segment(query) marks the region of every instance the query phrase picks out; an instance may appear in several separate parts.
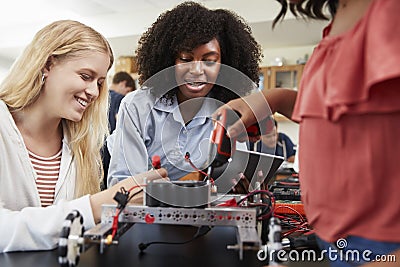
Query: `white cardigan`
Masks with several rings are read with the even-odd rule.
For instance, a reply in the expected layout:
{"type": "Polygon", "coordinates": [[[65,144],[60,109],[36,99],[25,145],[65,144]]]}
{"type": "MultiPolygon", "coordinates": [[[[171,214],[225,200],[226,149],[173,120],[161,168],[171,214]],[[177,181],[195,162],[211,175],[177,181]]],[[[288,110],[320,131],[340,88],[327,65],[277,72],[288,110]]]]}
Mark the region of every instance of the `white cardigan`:
{"type": "Polygon", "coordinates": [[[59,178],[56,185],[54,205],[45,208],[41,207],[40,200],[35,181],[36,175],[30,160],[22,137],[5,103],[0,100],[0,252],[27,250],[41,250],[56,248],[64,219],[71,210],[76,209],[83,215],[85,229],[92,228],[95,224],[90,204],[89,195],[73,200],[75,188],[76,169],[74,161],[66,139],[63,140],[61,164],[59,178]]]}

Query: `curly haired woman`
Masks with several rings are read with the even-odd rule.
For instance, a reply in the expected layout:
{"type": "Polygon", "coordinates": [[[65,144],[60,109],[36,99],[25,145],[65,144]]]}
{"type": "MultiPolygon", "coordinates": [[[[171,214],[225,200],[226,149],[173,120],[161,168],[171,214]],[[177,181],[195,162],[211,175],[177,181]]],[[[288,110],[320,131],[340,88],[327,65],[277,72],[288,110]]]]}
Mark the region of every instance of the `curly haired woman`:
{"type": "Polygon", "coordinates": [[[171,180],[176,180],[195,170],[185,160],[185,153],[190,152],[192,162],[199,167],[204,167],[207,159],[208,141],[213,126],[211,115],[220,105],[238,97],[248,94],[259,81],[259,64],[261,57],[261,49],[253,37],[249,26],[237,15],[230,11],[221,9],[211,10],[197,3],[185,2],[160,15],[150,28],[140,38],[137,53],[138,70],[142,89],[128,95],[121,105],[116,130],[109,140],[109,148],[112,148],[108,182],[115,178],[120,179],[149,169],[149,160],[153,155],[160,155],[161,165],[167,169],[171,180]]]}

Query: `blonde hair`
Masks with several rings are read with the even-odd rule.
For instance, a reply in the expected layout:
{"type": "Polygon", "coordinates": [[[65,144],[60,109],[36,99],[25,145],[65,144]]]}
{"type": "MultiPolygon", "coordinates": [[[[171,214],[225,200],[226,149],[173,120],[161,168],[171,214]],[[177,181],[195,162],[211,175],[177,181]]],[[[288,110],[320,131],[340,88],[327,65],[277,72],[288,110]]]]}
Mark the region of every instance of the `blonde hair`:
{"type": "MultiPolygon", "coordinates": [[[[42,88],[42,71],[51,58],[61,60],[81,56],[88,52],[100,52],[109,55],[110,61],[109,70],[114,60],[111,48],[107,40],[99,33],[93,29],[79,22],[70,20],[60,20],[47,25],[36,34],[34,38],[21,55],[14,63],[0,87],[0,97],[8,106],[11,112],[20,110],[36,101],[42,88]]],[[[108,91],[104,82],[97,100],[87,108],[81,120],[77,122],[65,120],[66,129],[69,145],[77,167],[76,174],[75,197],[100,191],[100,179],[103,173],[100,151],[108,132],[108,121],[107,117],[108,103],[108,91]]]]}

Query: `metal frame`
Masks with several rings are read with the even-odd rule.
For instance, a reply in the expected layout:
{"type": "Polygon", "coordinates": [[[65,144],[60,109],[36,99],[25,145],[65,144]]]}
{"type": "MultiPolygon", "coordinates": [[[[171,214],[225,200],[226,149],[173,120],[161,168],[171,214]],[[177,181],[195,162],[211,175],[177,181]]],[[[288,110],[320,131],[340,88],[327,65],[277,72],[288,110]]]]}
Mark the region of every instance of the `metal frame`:
{"type": "MultiPolygon", "coordinates": [[[[120,228],[118,232],[118,238],[122,235],[135,223],[181,225],[206,226],[232,226],[236,227],[237,245],[228,245],[226,249],[234,249],[239,251],[239,259],[243,260],[243,250],[259,250],[261,247],[261,240],[257,232],[256,208],[250,208],[213,207],[204,209],[196,208],[159,207],[137,206],[127,206],[119,216],[120,228]]],[[[100,253],[103,253],[106,243],[106,237],[110,232],[113,220],[113,217],[116,213],[116,205],[102,205],[102,210],[101,223],[84,233],[84,244],[96,243],[100,244],[100,253]]],[[[112,244],[118,244],[118,240],[114,240],[112,244]]]]}

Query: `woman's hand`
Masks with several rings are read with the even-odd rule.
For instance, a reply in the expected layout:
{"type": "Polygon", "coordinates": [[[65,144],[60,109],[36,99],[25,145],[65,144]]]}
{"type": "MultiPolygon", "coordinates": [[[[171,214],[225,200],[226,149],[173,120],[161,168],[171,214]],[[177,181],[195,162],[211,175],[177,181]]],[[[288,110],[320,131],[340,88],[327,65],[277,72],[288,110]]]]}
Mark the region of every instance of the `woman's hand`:
{"type": "MultiPolygon", "coordinates": [[[[130,194],[134,194],[142,189],[146,184],[149,181],[160,179],[165,179],[169,180],[167,176],[168,174],[164,168],[160,168],[160,169],[148,171],[125,179],[119,182],[113,186],[108,189],[95,194],[90,196],[90,200],[94,219],[96,223],[100,221],[101,217],[101,206],[104,204],[115,204],[114,195],[123,187],[127,190],[133,188],[130,194]]],[[[143,192],[133,197],[130,203],[143,204],[143,192]]]]}
{"type": "MultiPolygon", "coordinates": [[[[150,181],[161,179],[164,179],[169,180],[168,176],[167,178],[168,173],[167,173],[166,169],[162,168],[154,170],[142,173],[132,176],[132,180],[133,179],[135,184],[139,186],[141,186],[150,181]]],[[[117,184],[117,185],[123,182],[122,180],[121,182],[117,184]]]]}
{"type": "Polygon", "coordinates": [[[227,129],[228,135],[232,138],[236,138],[240,141],[244,141],[246,139],[241,139],[241,135],[245,136],[246,128],[262,120],[268,116],[273,115],[276,111],[289,118],[291,117],[298,92],[290,89],[276,88],[272,89],[265,89],[262,91],[256,92],[242,98],[236,99],[229,102],[218,109],[213,115],[213,119],[217,119],[223,109],[233,109],[241,114],[241,119],[236,122],[227,129]]]}
{"type": "MultiPolygon", "coordinates": [[[[139,174],[132,177],[137,188],[134,190],[132,190],[131,194],[133,194],[136,192],[140,191],[149,181],[160,180],[160,179],[165,180],[170,180],[167,176],[167,171],[163,168],[159,168],[161,169],[154,170],[144,173],[139,174]]],[[[144,192],[142,191],[131,199],[129,203],[132,204],[138,205],[142,205],[143,203],[144,192]]],[[[128,189],[130,188],[125,188],[128,189]]]]}
{"type": "Polygon", "coordinates": [[[241,118],[233,124],[229,126],[227,130],[229,137],[233,138],[237,138],[241,141],[245,141],[240,139],[241,135],[246,134],[246,129],[250,126],[272,114],[268,104],[262,92],[256,92],[245,97],[236,99],[229,102],[218,109],[213,115],[213,119],[217,119],[221,114],[223,109],[232,109],[240,113],[241,118]]]}

